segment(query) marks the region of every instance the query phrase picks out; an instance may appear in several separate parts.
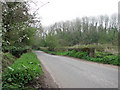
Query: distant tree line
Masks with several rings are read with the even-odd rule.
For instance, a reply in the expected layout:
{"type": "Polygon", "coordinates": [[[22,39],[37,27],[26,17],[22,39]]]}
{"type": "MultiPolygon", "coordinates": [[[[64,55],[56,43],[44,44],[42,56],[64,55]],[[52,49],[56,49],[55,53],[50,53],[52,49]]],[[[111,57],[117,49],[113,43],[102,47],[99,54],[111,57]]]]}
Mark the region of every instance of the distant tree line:
{"type": "Polygon", "coordinates": [[[52,48],[66,46],[71,46],[85,44],[83,45],[92,44],[108,44],[117,45],[118,41],[118,31],[117,27],[118,22],[118,18],[116,14],[114,14],[111,16],[107,16],[89,17],[77,18],[73,20],[69,21],[62,22],[58,22],[48,27],[43,28],[39,19],[36,18],[36,14],[34,13],[29,13],[29,3],[27,2],[4,2],[6,3],[2,3],[2,45],[3,49],[10,46],[19,47],[31,46],[32,47],[41,47],[39,46],[52,48]]]}
{"type": "Polygon", "coordinates": [[[42,28],[42,32],[40,29],[41,32],[39,36],[38,34],[39,44],[41,46],[46,46],[52,48],[64,46],[71,46],[79,44],[85,44],[83,45],[92,44],[108,44],[117,45],[118,41],[118,29],[117,25],[118,23],[117,14],[113,14],[113,15],[109,17],[110,16],[104,15],[106,16],[90,17],[76,18],[75,20],[63,22],[58,22],[50,26],[45,28],[44,31],[42,28]]]}

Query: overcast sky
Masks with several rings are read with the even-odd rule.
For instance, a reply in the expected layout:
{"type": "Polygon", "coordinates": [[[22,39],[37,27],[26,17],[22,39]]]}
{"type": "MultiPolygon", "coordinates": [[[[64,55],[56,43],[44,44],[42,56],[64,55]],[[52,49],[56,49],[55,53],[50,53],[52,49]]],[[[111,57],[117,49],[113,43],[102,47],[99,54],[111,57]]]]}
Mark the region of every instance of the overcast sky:
{"type": "Polygon", "coordinates": [[[109,15],[109,16],[113,14],[118,12],[118,1],[120,0],[32,0],[37,3],[35,4],[37,5],[32,5],[32,8],[35,8],[41,7],[39,10],[38,11],[38,17],[42,18],[41,19],[41,22],[43,26],[47,26],[56,22],[61,21],[71,20],[77,18],[75,17],[92,16],[105,15],[109,15]],[[47,3],[47,2],[51,2],[47,4],[42,7],[41,6],[43,5],[43,3],[47,3]],[[44,2],[42,3],[40,2],[44,2]]]}

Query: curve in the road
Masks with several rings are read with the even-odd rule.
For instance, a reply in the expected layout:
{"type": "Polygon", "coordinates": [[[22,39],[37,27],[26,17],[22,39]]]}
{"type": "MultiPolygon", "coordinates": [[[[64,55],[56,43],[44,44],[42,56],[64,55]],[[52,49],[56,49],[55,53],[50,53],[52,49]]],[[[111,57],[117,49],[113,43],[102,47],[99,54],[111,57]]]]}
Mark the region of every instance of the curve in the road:
{"type": "Polygon", "coordinates": [[[104,66],[106,65],[102,65],[86,62],[82,61],[84,60],[79,60],[79,61],[73,58],[66,57],[64,56],[60,56],[52,55],[45,53],[41,51],[34,51],[40,60],[41,62],[51,75],[55,81],[59,86],[59,87],[64,88],[118,88],[118,69],[116,68],[110,67],[104,66]]]}

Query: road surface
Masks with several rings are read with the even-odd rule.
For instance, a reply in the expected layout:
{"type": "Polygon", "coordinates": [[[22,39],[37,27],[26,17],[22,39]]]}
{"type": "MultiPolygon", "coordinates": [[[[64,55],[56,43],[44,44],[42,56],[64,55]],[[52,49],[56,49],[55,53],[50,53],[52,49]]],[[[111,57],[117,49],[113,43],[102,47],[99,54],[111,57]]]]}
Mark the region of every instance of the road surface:
{"type": "Polygon", "coordinates": [[[52,55],[45,53],[41,51],[34,51],[38,57],[41,62],[50,74],[55,82],[57,83],[60,88],[118,88],[118,70],[119,69],[108,66],[94,63],[93,63],[81,60],[76,60],[78,59],[62,56],[52,55]]]}

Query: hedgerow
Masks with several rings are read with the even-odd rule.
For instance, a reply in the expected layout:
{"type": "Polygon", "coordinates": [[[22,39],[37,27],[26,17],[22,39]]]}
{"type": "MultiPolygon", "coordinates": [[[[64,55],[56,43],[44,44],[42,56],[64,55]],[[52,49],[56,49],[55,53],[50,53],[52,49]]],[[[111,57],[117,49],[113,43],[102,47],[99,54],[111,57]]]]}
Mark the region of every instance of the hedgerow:
{"type": "Polygon", "coordinates": [[[28,46],[22,47],[10,46],[6,46],[8,47],[4,46],[2,50],[4,53],[8,52],[17,57],[20,57],[22,54],[27,52],[27,50],[31,50],[32,49],[28,46]]]}

